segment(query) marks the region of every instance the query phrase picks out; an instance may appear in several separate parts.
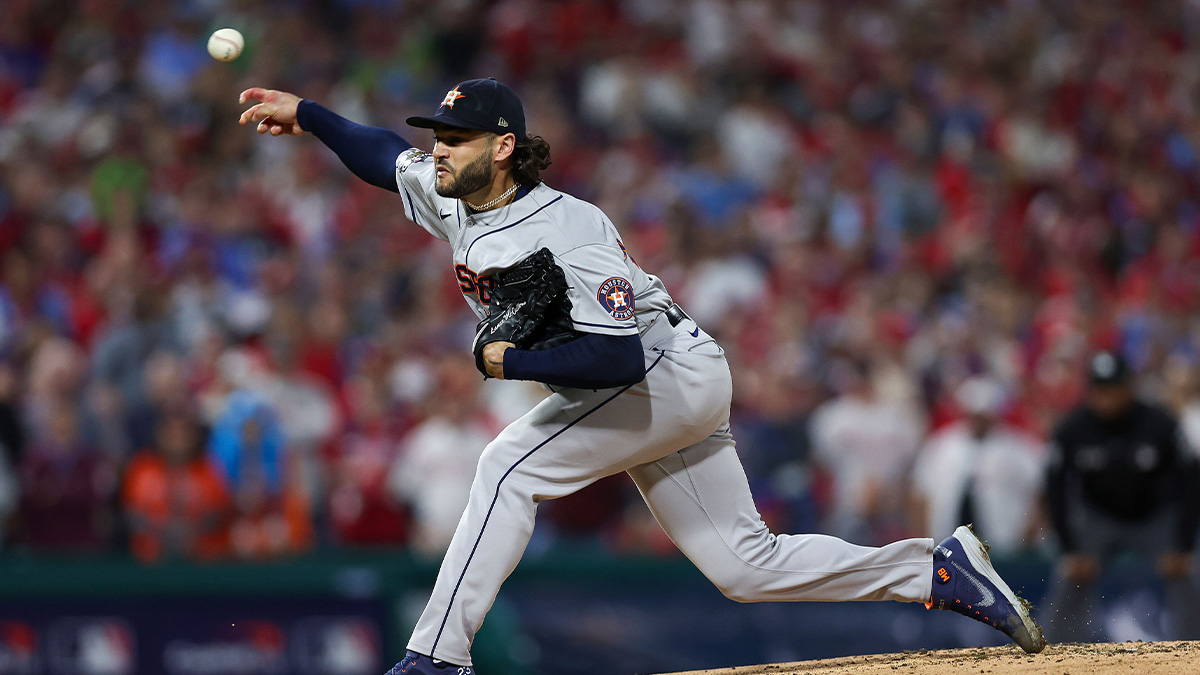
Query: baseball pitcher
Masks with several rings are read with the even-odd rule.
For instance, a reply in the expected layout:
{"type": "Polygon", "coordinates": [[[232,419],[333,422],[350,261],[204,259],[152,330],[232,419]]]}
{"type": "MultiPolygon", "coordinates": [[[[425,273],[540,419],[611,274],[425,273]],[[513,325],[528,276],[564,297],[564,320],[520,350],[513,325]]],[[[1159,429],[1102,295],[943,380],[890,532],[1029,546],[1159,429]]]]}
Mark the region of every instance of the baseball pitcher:
{"type": "Polygon", "coordinates": [[[486,377],[541,381],[554,392],[490,443],[480,459],[467,507],[443,561],[432,595],[403,657],[390,673],[410,675],[473,674],[470,646],[502,584],[521,558],[532,533],[538,502],[568,495],[603,477],[626,471],[673,542],[726,596],[737,601],[903,601],[956,611],[1001,629],[1030,654],[1046,645],[1026,606],[993,570],[982,543],[964,526],[937,546],[932,539],[911,539],[876,548],[857,546],[827,535],[772,535],[758,514],[730,433],[731,377],[722,348],[675,303],[660,280],[640,268],[626,250],[614,225],[598,207],[545,185],[539,173],[551,163],[548,143],[527,133],[523,105],[513,90],[492,78],[462,82],[446,93],[433,115],[407,118],[408,125],[433,130],[433,152],[421,152],[390,130],[357,125],[308,100],[281,91],[252,88],[241,94],[241,101],[258,100],[239,120],[273,136],[315,134],[359,179],[399,194],[406,217],[450,246],[455,278],[480,324],[474,343],[475,362],[486,377]]]}

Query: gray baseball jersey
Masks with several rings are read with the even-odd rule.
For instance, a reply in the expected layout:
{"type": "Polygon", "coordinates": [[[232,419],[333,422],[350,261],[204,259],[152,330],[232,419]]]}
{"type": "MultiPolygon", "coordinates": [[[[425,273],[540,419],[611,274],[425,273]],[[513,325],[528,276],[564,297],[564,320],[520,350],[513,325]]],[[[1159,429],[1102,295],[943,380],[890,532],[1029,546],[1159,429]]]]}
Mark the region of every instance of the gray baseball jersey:
{"type": "Polygon", "coordinates": [[[397,158],[397,180],[408,217],[431,234],[453,245],[454,271],[465,299],[480,319],[486,315],[493,274],[513,266],[544,246],[552,252],[568,280],[573,325],[578,331],[614,335],[632,335],[671,304],[671,299],[661,281],[640,269],[624,247],[612,222],[595,206],[540,183],[524,197],[503,208],[477,213],[469,210],[459,199],[441,197],[434,189],[435,165],[431,155],[413,148],[397,158]]]}
{"type": "Polygon", "coordinates": [[[410,650],[469,667],[471,642],[505,579],[518,563],[531,536],[538,502],[568,495],[603,477],[628,471],[652,512],[674,543],[728,596],[739,601],[860,600],[926,601],[931,597],[934,540],[912,539],[877,548],[857,546],[825,535],[772,535],[757,511],[728,426],[732,381],[724,355],[717,343],[689,319],[673,325],[664,312],[672,301],[660,281],[642,271],[627,253],[614,226],[597,207],[540,184],[508,207],[472,214],[458,201],[436,195],[434,161],[425,153],[409,149],[397,159],[397,181],[408,218],[452,246],[456,277],[471,308],[482,318],[489,300],[490,277],[545,246],[553,253],[571,285],[572,321],[580,331],[617,335],[639,335],[645,351],[646,378],[636,385],[604,390],[559,389],[499,434],[481,456],[467,505],[442,564],[430,600],[412,635],[410,650]]]}

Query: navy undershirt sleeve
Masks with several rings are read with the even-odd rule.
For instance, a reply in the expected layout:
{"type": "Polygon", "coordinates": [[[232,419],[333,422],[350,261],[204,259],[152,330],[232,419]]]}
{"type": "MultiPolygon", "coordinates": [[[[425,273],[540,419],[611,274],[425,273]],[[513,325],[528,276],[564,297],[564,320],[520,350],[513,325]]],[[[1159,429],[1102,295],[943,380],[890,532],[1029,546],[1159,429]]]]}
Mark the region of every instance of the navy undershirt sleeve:
{"type": "Polygon", "coordinates": [[[368,183],[398,193],[396,179],[396,157],[413,146],[393,131],[357,124],[308,99],[304,99],[298,104],[297,119],[301,128],[313,134],[334,152],[357,177],[368,183]]]}
{"type": "Polygon", "coordinates": [[[645,363],[639,335],[615,336],[589,333],[563,345],[542,351],[533,351],[510,348],[504,352],[504,379],[531,380],[553,385],[589,389],[613,388],[635,384],[645,379],[645,363]]]}

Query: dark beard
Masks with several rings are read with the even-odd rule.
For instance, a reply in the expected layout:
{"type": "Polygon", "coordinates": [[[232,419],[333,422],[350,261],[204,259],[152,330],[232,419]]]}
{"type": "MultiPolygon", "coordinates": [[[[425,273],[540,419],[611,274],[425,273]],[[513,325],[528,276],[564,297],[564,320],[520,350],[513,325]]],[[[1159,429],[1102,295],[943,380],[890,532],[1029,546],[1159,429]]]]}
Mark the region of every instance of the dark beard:
{"type": "Polygon", "coordinates": [[[461,169],[448,185],[444,186],[435,182],[436,192],[441,196],[447,198],[461,198],[487,187],[493,179],[493,169],[491,159],[491,147],[461,169]]]}

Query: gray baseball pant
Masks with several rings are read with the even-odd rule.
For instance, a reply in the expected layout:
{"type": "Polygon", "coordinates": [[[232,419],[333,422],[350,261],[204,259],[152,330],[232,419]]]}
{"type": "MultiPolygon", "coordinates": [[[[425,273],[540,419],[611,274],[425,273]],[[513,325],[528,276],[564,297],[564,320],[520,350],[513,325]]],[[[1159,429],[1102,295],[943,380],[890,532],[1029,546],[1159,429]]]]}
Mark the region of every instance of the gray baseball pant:
{"type": "Polygon", "coordinates": [[[633,478],[651,511],[673,542],[727,597],[740,602],[775,601],[926,601],[931,597],[933,539],[909,539],[878,548],[859,546],[825,535],[772,535],[757,511],[728,426],[732,381],[722,349],[689,320],[673,328],[662,316],[643,332],[647,363],[647,379],[631,387],[595,391],[566,389],[554,393],[492,440],[480,458],[468,504],[443,561],[429,602],[416,627],[408,649],[455,664],[471,665],[470,646],[502,584],[520,560],[533,531],[538,502],[569,495],[603,477],[625,470],[633,478]]]}

